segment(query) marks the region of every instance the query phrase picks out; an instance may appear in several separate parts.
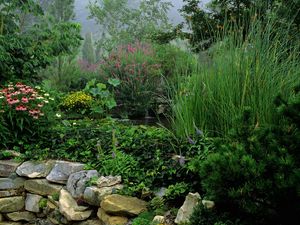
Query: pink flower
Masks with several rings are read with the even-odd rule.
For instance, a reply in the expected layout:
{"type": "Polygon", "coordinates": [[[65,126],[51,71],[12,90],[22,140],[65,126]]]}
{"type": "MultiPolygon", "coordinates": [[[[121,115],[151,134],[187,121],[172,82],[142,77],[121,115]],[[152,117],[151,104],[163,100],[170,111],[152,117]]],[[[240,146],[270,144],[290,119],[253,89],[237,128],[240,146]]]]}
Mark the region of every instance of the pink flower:
{"type": "Polygon", "coordinates": [[[20,105],[16,107],[16,111],[26,111],[27,109],[25,106],[21,105],[20,105]]]}
{"type": "Polygon", "coordinates": [[[37,105],[40,109],[41,108],[45,105],[41,103],[37,105]]]}
{"type": "Polygon", "coordinates": [[[22,97],[21,101],[24,103],[28,103],[28,101],[29,101],[27,97],[22,97]]]}

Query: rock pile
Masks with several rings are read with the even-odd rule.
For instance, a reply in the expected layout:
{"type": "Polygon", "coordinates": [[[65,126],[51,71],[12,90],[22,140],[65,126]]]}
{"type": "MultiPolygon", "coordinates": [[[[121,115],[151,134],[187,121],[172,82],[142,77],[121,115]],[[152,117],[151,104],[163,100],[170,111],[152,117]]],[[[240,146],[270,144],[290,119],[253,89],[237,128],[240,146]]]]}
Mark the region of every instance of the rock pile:
{"type": "Polygon", "coordinates": [[[84,165],[80,163],[61,161],[52,161],[38,162],[28,161],[23,163],[10,160],[0,160],[0,225],[11,225],[34,224],[46,225],[61,224],[88,225],[123,225],[127,224],[129,218],[134,217],[147,210],[147,206],[146,202],[136,198],[119,195],[115,192],[123,188],[120,176],[113,177],[113,176],[104,177],[99,175],[97,171],[93,170],[84,170],[84,165]],[[94,185],[90,184],[92,179],[94,185]]]}

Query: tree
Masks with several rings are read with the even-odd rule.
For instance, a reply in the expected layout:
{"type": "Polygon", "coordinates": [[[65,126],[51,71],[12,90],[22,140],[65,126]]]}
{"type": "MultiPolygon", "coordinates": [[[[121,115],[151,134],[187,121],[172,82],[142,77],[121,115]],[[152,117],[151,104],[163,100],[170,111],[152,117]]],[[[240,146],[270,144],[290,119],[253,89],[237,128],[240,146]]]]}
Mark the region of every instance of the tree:
{"type": "Polygon", "coordinates": [[[96,19],[97,23],[101,26],[101,34],[99,44],[106,50],[112,49],[115,45],[121,41],[126,42],[133,42],[137,40],[142,40],[147,39],[150,34],[156,30],[163,30],[168,29],[171,27],[168,20],[167,13],[168,9],[173,5],[169,2],[158,0],[143,0],[139,3],[135,2],[136,7],[129,7],[129,0],[96,0],[95,2],[90,4],[89,7],[92,18],[96,19]]]}
{"type": "Polygon", "coordinates": [[[80,46],[80,25],[73,23],[63,23],[51,25],[45,23],[41,24],[37,23],[25,30],[21,30],[22,22],[21,14],[27,13],[39,16],[43,16],[43,12],[40,6],[32,0],[25,0],[21,1],[17,0],[0,0],[0,62],[0,81],[3,82],[16,79],[34,79],[39,70],[48,66],[52,62],[54,58],[62,55],[69,54],[76,48],[80,46]]]}
{"type": "Polygon", "coordinates": [[[95,58],[95,52],[93,44],[92,33],[87,33],[85,37],[84,43],[82,49],[82,58],[85,60],[90,64],[95,63],[96,59],[95,58]]]}
{"type": "Polygon", "coordinates": [[[256,19],[263,19],[272,17],[277,22],[278,26],[282,25],[286,26],[292,24],[298,31],[300,28],[300,0],[270,0],[266,1],[256,0],[212,0],[208,6],[209,10],[204,10],[200,8],[200,0],[182,0],[186,3],[181,10],[182,14],[186,20],[189,27],[192,33],[188,35],[189,39],[194,51],[197,52],[207,49],[216,40],[215,37],[225,34],[224,31],[224,26],[229,27],[233,25],[236,33],[238,29],[245,37],[249,24],[255,15],[256,19]]]}

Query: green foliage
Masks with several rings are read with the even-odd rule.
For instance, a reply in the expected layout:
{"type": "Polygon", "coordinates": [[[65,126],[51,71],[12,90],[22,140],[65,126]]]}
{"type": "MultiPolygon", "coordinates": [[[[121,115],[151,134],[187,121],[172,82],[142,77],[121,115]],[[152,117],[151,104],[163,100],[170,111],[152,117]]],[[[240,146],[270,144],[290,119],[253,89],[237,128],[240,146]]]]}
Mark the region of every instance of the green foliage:
{"type": "Polygon", "coordinates": [[[300,144],[299,140],[300,136],[299,128],[300,108],[300,94],[298,87],[288,100],[282,100],[285,98],[280,97],[276,99],[278,110],[281,115],[285,117],[284,123],[278,124],[278,121],[268,126],[261,127],[252,125],[251,120],[251,111],[246,110],[243,117],[244,125],[232,133],[234,134],[228,142],[216,142],[216,151],[208,155],[199,165],[198,171],[205,194],[206,198],[216,201],[216,206],[219,210],[218,215],[226,214],[233,218],[238,218],[242,221],[238,224],[292,224],[299,216],[300,209],[298,204],[300,199],[299,193],[300,179],[299,167],[300,163],[299,150],[300,144]]]}
{"type": "Polygon", "coordinates": [[[58,192],[56,192],[51,195],[51,196],[54,201],[58,201],[59,199],[60,193],[58,192]]]}
{"type": "Polygon", "coordinates": [[[73,23],[58,23],[50,26],[49,23],[36,24],[23,31],[21,28],[22,24],[21,18],[18,14],[18,12],[41,14],[41,9],[37,4],[32,1],[5,1],[3,10],[1,10],[0,17],[0,54],[1,59],[0,72],[1,74],[0,81],[4,81],[18,79],[29,79],[33,80],[36,76],[39,70],[49,65],[53,60],[57,56],[68,54],[80,45],[80,25],[73,23]],[[10,19],[1,19],[5,17],[10,19]]]}
{"type": "Polygon", "coordinates": [[[39,202],[39,208],[41,209],[45,209],[47,206],[47,201],[49,201],[45,198],[42,198],[39,202]]]}
{"type": "MultiPolygon", "coordinates": [[[[87,83],[85,88],[84,91],[92,95],[94,99],[91,106],[91,114],[94,116],[103,117],[108,114],[110,110],[117,106],[114,96],[108,89],[105,83],[97,83],[95,78],[87,83]]],[[[107,84],[111,84],[115,89],[120,83],[120,81],[116,79],[109,79],[107,84]]]]}
{"type": "Polygon", "coordinates": [[[175,118],[174,125],[174,129],[181,137],[194,132],[194,125],[214,136],[226,136],[231,128],[236,128],[240,126],[239,122],[235,118],[240,115],[243,109],[248,106],[252,107],[254,116],[252,123],[261,125],[278,120],[278,116],[273,113],[274,107],[271,100],[280,92],[285,96],[289,96],[291,90],[295,83],[299,83],[299,73],[300,69],[299,58],[299,44],[293,43],[286,36],[290,31],[286,28],[278,27],[270,20],[268,26],[264,26],[261,21],[254,21],[250,26],[247,41],[237,32],[233,32],[220,41],[210,49],[211,58],[209,63],[201,63],[197,70],[191,72],[191,76],[184,77],[176,90],[176,96],[174,97],[173,110],[175,118]]]}
{"type": "Polygon", "coordinates": [[[82,59],[86,61],[91,64],[96,62],[94,46],[93,45],[92,33],[87,33],[85,37],[84,42],[82,48],[82,59]]]}
{"type": "Polygon", "coordinates": [[[148,225],[152,224],[152,221],[155,215],[154,216],[153,212],[145,212],[143,213],[142,213],[136,218],[132,221],[132,225],[148,225]]]}
{"type": "Polygon", "coordinates": [[[189,188],[190,188],[189,184],[188,184],[184,182],[178,182],[180,183],[176,183],[173,185],[169,185],[164,196],[164,199],[166,199],[166,201],[173,202],[178,202],[178,199],[181,199],[185,197],[186,195],[190,190],[189,188]]]}

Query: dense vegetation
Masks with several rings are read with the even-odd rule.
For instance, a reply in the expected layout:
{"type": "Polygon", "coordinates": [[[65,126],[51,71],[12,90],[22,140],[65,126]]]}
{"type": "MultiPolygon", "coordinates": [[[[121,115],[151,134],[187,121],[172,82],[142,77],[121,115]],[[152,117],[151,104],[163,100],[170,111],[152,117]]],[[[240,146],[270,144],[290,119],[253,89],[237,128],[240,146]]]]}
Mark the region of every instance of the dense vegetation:
{"type": "Polygon", "coordinates": [[[89,4],[91,17],[97,21],[101,35],[86,34],[84,40],[80,35],[80,25],[73,22],[74,14],[74,0],[23,1],[11,0],[0,0],[0,158],[5,159],[13,157],[5,150],[10,149],[21,153],[20,159],[60,159],[84,162],[87,168],[96,168],[102,175],[121,175],[125,186],[121,193],[149,200],[149,211],[134,220],[133,224],[150,224],[154,216],[166,214],[173,220],[177,210],[182,204],[187,192],[199,192],[202,198],[215,201],[215,208],[207,209],[201,203],[197,206],[190,220],[190,225],[241,224],[269,224],[288,225],[300,220],[300,160],[299,156],[300,142],[300,90],[299,1],[240,1],[212,0],[207,10],[199,9],[199,0],[185,0],[181,11],[187,24],[171,27],[166,14],[172,3],[159,0],[142,1],[136,8],[129,7],[127,0],[99,0],[89,4]],[[152,116],[169,122],[158,126],[134,125],[131,119],[143,118],[152,116]],[[163,187],[167,188],[164,195],[159,197],[154,194],[163,187]],[[190,33],[184,33],[185,26],[189,26],[190,33]]]}

